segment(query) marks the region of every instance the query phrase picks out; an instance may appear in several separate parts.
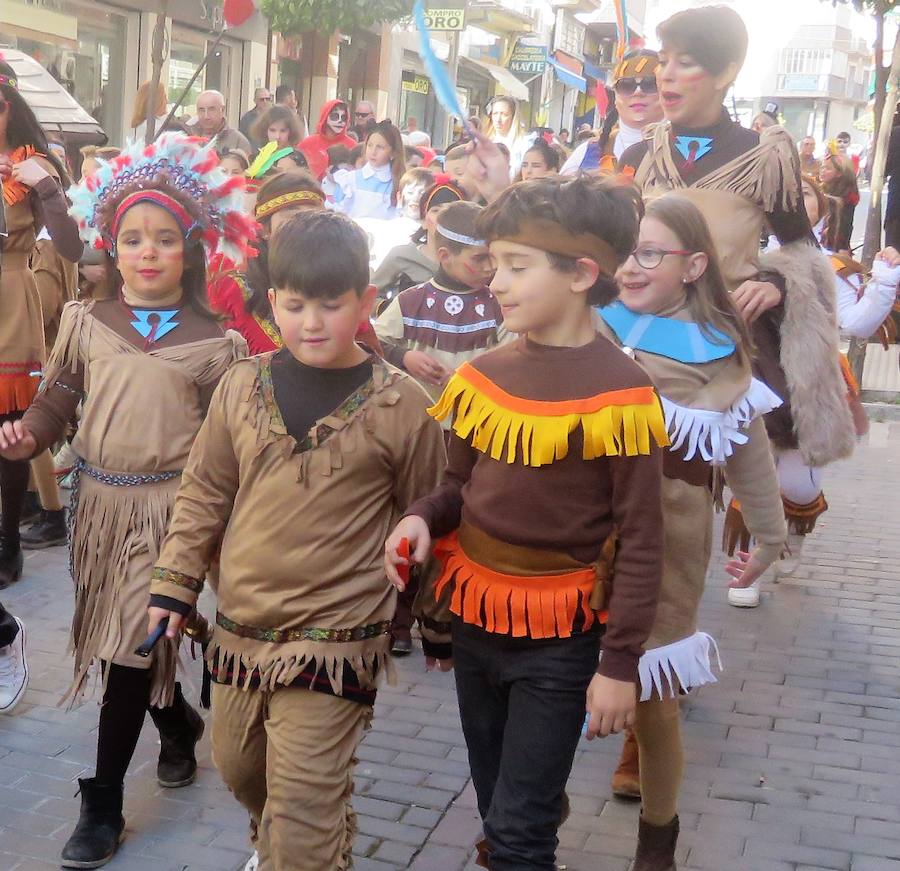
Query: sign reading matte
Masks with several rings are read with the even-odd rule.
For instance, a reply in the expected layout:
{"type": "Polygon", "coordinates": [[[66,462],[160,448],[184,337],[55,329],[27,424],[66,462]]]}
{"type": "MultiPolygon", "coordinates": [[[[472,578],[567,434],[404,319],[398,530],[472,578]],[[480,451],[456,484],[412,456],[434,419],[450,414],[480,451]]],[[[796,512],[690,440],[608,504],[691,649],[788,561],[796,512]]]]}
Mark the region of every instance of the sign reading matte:
{"type": "Polygon", "coordinates": [[[507,66],[510,71],[520,76],[533,76],[542,74],[546,67],[546,45],[528,45],[519,43],[514,49],[507,66]]]}

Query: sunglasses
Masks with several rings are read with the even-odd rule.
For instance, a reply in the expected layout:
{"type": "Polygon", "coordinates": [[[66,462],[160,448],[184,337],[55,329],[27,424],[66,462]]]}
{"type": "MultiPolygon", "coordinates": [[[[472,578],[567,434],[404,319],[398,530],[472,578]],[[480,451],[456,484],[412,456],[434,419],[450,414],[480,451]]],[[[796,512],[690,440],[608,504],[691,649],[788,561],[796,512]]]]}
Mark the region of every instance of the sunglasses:
{"type": "Polygon", "coordinates": [[[629,97],[636,93],[638,87],[645,94],[658,94],[658,88],[656,79],[652,77],[646,77],[642,78],[624,78],[617,81],[614,86],[615,93],[621,97],[629,97]]]}
{"type": "Polygon", "coordinates": [[[354,113],[355,117],[359,118],[368,117],[372,116],[375,113],[371,112],[363,112],[357,111],[355,112],[354,113]]]}

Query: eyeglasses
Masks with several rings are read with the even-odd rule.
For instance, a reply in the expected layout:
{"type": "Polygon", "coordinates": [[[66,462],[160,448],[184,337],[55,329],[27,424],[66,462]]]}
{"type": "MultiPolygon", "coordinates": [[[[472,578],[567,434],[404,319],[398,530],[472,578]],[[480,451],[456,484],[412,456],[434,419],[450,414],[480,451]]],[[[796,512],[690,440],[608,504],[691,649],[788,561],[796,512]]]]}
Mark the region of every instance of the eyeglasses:
{"type": "Polygon", "coordinates": [[[642,78],[623,78],[618,80],[614,86],[615,93],[619,96],[624,97],[632,96],[636,92],[639,87],[643,94],[658,94],[658,86],[655,78],[651,77],[644,77],[642,78]]]}
{"type": "Polygon", "coordinates": [[[684,250],[667,250],[650,247],[643,247],[634,250],[631,254],[640,266],[646,269],[654,269],[660,266],[665,256],[670,255],[689,255],[696,252],[684,250]]]}

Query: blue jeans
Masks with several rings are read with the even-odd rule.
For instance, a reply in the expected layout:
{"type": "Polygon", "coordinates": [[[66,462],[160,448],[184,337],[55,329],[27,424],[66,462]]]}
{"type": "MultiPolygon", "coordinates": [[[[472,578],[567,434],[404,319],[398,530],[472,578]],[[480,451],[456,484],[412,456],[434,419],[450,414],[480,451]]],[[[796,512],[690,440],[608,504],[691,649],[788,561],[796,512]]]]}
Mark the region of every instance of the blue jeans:
{"type": "Polygon", "coordinates": [[[567,638],[534,640],[490,633],[454,618],[452,629],[454,666],[461,719],[479,808],[489,846],[492,871],[554,871],[564,792],[585,718],[586,690],[598,666],[601,632],[594,630],[567,638]]]}

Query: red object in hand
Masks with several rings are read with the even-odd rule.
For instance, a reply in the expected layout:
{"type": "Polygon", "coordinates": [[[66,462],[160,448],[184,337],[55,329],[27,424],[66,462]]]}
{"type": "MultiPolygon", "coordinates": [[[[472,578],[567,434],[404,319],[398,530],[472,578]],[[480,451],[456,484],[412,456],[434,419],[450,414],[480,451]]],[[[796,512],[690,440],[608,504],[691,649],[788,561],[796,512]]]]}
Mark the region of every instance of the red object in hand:
{"type": "Polygon", "coordinates": [[[408,584],[410,571],[410,543],[408,538],[402,538],[397,548],[397,555],[407,560],[407,564],[398,564],[397,570],[404,584],[408,584]]]}

